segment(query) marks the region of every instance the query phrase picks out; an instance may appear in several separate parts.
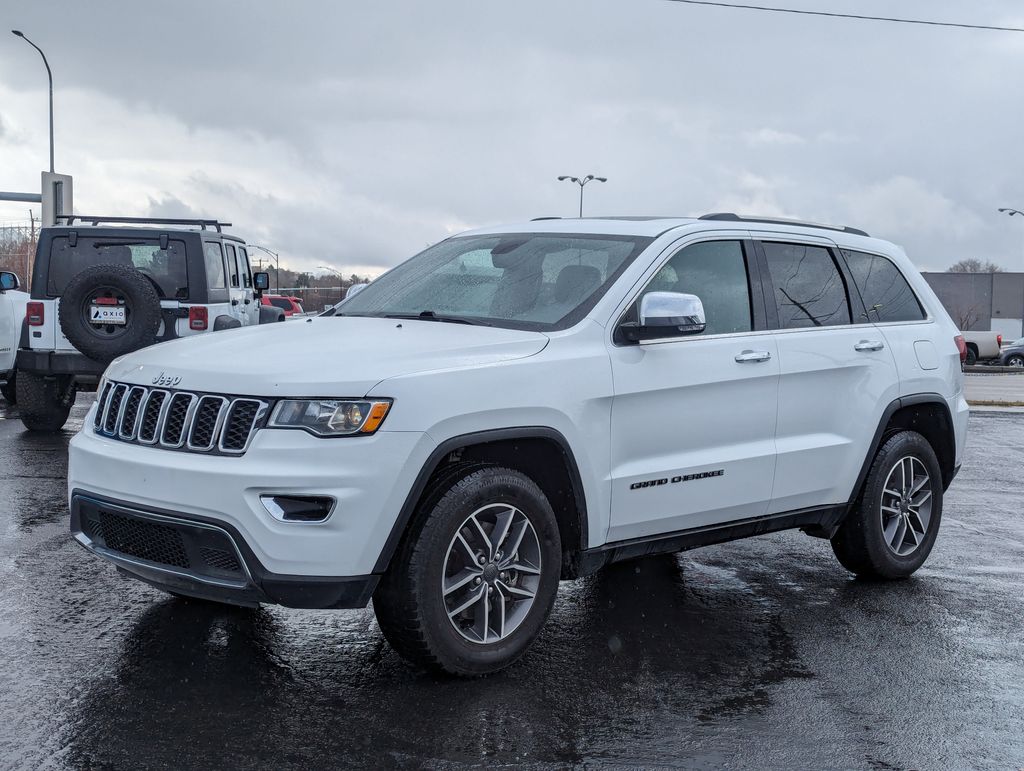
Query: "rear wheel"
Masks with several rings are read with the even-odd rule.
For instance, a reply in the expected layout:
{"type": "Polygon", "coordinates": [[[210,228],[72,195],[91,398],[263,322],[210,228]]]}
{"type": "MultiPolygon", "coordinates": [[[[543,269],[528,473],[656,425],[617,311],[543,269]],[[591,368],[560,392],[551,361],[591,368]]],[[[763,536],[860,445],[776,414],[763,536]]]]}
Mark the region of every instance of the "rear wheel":
{"type": "Polygon", "coordinates": [[[972,346],[968,346],[967,349],[965,361],[965,365],[972,366],[977,363],[978,357],[977,349],[972,346]]]}
{"type": "Polygon", "coordinates": [[[420,666],[464,676],[484,675],[508,666],[525,652],[545,623],[556,595],[561,566],[561,551],[558,528],[552,508],[540,488],[528,477],[510,469],[491,466],[469,470],[454,479],[450,477],[425,498],[418,525],[410,532],[374,595],[374,609],[385,637],[401,656],[420,666]]]}
{"type": "Polygon", "coordinates": [[[832,547],[842,565],[859,576],[877,578],[904,578],[916,571],[928,557],[937,536],[942,513],[943,491],[941,471],[934,451],[926,439],[916,432],[902,431],[888,439],[877,453],[857,504],[832,540],[832,547]]]}
{"type": "Polygon", "coordinates": [[[48,378],[34,373],[22,371],[18,375],[16,383],[16,397],[19,415],[25,427],[31,431],[46,432],[57,432],[65,425],[75,398],[75,388],[71,377],[61,376],[48,378]]]}

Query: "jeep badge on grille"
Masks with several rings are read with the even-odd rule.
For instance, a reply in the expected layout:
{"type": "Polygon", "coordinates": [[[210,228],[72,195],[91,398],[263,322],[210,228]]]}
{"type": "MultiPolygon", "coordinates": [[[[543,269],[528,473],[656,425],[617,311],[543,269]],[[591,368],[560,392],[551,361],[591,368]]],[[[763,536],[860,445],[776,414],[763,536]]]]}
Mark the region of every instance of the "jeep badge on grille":
{"type": "Polygon", "coordinates": [[[171,387],[175,386],[181,382],[181,376],[176,376],[168,375],[162,372],[156,377],[152,379],[152,384],[159,386],[171,387]]]}

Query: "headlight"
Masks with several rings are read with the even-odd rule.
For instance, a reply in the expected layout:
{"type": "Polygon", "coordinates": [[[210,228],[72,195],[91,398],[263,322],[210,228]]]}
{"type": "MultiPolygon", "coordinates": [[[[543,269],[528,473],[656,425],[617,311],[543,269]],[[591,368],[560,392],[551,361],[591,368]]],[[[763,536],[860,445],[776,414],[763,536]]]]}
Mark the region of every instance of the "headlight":
{"type": "Polygon", "coordinates": [[[325,437],[372,434],[380,427],[391,406],[391,400],[338,400],[319,399],[315,400],[282,400],[276,405],[269,424],[270,428],[297,428],[325,437]]]}

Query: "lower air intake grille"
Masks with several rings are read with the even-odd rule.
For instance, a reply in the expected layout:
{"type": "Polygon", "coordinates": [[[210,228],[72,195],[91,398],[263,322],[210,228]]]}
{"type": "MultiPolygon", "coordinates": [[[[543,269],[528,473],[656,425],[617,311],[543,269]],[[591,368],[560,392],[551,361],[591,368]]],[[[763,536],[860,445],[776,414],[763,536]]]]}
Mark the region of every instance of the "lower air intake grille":
{"type": "Polygon", "coordinates": [[[99,515],[99,522],[103,538],[107,548],[137,558],[175,567],[188,568],[190,564],[180,533],[172,527],[149,521],[128,518],[111,512],[100,510],[99,515]]]}
{"type": "Polygon", "coordinates": [[[83,534],[97,547],[115,556],[151,564],[156,567],[205,578],[232,581],[247,580],[248,573],[233,539],[224,529],[174,517],[146,513],[82,496],[75,496],[72,502],[72,527],[77,518],[83,534]]]}

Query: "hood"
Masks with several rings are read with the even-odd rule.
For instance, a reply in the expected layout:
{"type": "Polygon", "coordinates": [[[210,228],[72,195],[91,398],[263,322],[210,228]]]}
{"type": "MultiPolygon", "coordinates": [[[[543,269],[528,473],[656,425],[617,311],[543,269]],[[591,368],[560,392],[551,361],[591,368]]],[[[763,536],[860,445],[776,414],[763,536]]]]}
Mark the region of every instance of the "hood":
{"type": "Polygon", "coordinates": [[[351,317],[315,317],[301,320],[206,333],[145,348],[115,360],[107,369],[107,377],[119,381],[151,386],[157,382],[173,388],[236,395],[275,397],[363,397],[378,383],[392,377],[426,371],[479,366],[530,356],[542,351],[549,339],[543,333],[430,321],[351,317]]]}

